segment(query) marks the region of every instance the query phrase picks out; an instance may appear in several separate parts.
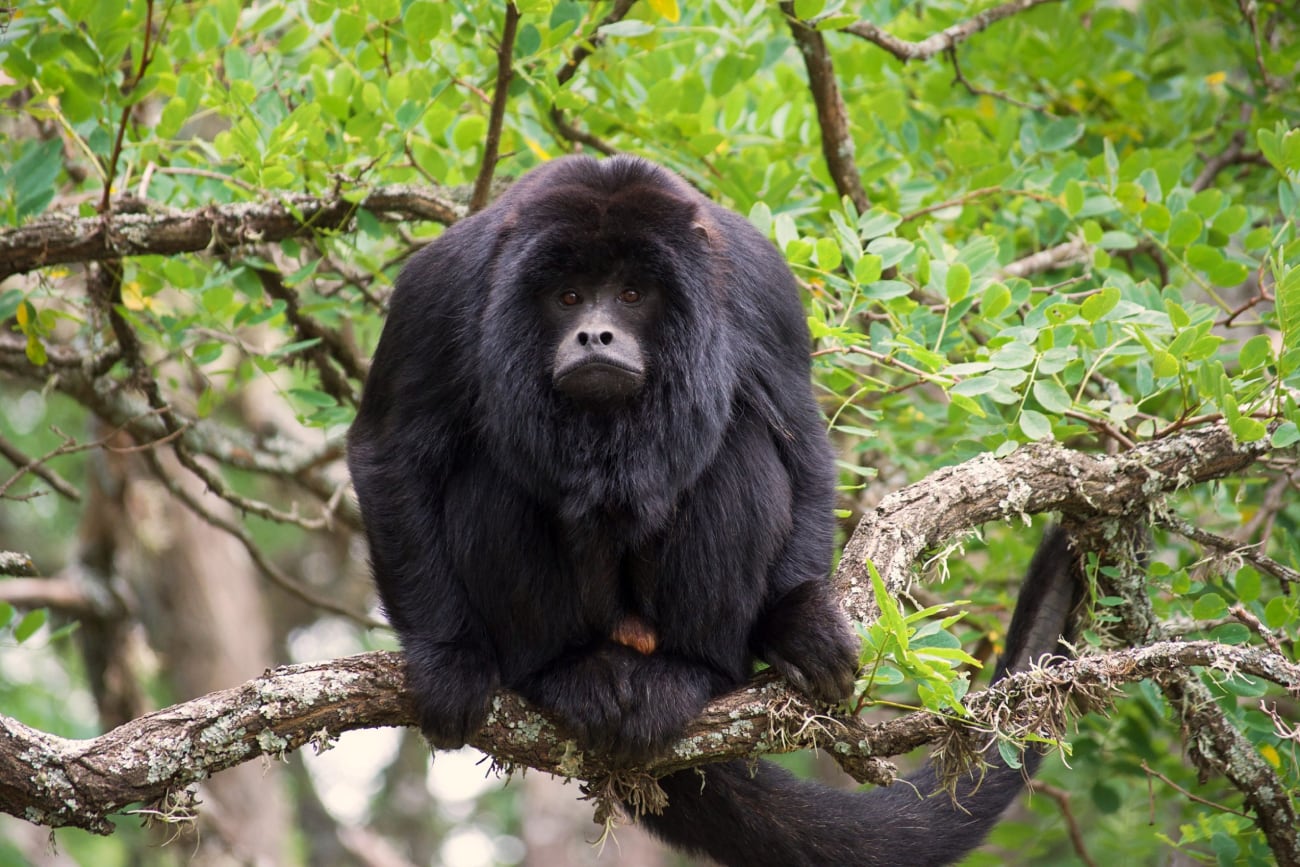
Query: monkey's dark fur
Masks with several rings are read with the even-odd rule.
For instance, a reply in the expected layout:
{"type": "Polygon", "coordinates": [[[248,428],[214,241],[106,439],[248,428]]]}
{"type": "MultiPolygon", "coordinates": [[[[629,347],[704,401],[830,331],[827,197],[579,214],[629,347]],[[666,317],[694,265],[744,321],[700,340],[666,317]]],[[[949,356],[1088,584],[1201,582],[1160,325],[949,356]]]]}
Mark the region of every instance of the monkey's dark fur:
{"type": "MultiPolygon", "coordinates": [[[[481,726],[492,691],[507,686],[557,715],[582,746],[633,764],[670,745],[709,699],[741,685],[762,658],[817,700],[836,701],[851,691],[858,645],[825,580],[832,554],[834,463],[809,381],[809,339],[795,283],[782,257],[746,220],[710,202],[673,174],[641,160],[564,158],[525,175],[493,206],[453,226],[409,262],[399,278],[349,445],[348,459],[366,525],[376,581],[388,616],[400,635],[423,731],[436,747],[458,747],[481,726]]],[[[978,787],[965,785],[956,808],[928,770],[906,783],[858,795],[798,781],[770,765],[716,764],[664,778],[668,808],[643,820],[669,843],[736,865],[948,864],[976,845],[1021,786],[1021,772],[995,762],[978,787]]],[[[1077,583],[1063,537],[1057,535],[1036,559],[1015,617],[1007,661],[1015,666],[1056,648],[1077,583]]]]}

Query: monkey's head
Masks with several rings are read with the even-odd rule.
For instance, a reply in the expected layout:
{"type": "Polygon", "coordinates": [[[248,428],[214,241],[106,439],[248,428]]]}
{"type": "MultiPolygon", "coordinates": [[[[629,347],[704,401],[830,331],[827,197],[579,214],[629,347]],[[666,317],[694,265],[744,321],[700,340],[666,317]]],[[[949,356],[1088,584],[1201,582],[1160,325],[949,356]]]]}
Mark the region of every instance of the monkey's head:
{"type": "Polygon", "coordinates": [[[695,478],[721,446],[741,370],[742,348],[733,341],[732,308],[744,300],[732,284],[725,235],[713,226],[707,202],[679,178],[638,160],[567,158],[532,171],[492,207],[475,218],[491,236],[478,320],[476,364],[465,372],[482,407],[481,432],[501,465],[537,497],[565,500],[575,514],[598,503],[668,514],[676,492],[695,478]]]}
{"type": "Polygon", "coordinates": [[[578,280],[544,294],[542,298],[543,316],[554,342],[550,373],[554,388],[576,403],[592,407],[615,406],[635,396],[645,383],[651,352],[653,329],[662,316],[663,293],[661,289],[643,284],[638,286],[632,275],[612,274],[604,278],[578,280]]]}

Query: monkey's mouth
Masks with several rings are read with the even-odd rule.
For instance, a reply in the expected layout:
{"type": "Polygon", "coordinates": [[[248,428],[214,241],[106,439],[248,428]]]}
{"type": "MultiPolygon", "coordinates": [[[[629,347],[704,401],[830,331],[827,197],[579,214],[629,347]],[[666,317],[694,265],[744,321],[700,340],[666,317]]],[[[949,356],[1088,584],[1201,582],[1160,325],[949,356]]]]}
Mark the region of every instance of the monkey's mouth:
{"type": "Polygon", "coordinates": [[[624,402],[639,392],[645,378],[642,370],[608,359],[584,359],[557,371],[553,378],[553,386],[561,393],[580,403],[602,404],[624,402]]]}

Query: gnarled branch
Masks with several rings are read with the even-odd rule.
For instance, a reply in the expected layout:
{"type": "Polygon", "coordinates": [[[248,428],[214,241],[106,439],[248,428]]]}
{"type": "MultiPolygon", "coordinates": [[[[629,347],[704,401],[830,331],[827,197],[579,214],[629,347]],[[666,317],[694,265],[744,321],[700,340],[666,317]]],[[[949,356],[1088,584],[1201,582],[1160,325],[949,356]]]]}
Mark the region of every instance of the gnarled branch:
{"type": "Polygon", "coordinates": [[[466,208],[440,189],[407,185],[376,188],[356,202],[339,193],[323,196],[285,194],[275,200],[217,205],[186,211],[115,214],[85,218],[50,215],[22,227],[0,231],[0,279],[49,265],[110,260],[131,256],[199,252],[210,248],[227,249],[250,243],[276,242],[322,230],[339,231],[350,227],[358,209],[368,210],[383,220],[425,220],[449,224],[464,216],[466,208]]]}

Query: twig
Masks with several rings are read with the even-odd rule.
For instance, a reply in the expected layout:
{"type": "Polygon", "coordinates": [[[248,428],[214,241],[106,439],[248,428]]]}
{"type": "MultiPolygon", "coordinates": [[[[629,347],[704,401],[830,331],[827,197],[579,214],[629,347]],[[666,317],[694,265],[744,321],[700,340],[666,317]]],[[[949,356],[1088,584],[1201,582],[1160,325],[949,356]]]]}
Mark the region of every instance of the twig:
{"type": "MultiPolygon", "coordinates": [[[[111,212],[112,202],[112,191],[116,175],[117,166],[121,153],[126,130],[134,104],[129,103],[123,107],[110,157],[107,163],[101,200],[98,210],[106,219],[111,212]]],[[[153,26],[154,0],[146,0],[146,13],[143,24],[143,44],[140,54],[139,66],[132,79],[124,83],[122,90],[126,97],[143,79],[153,56],[153,26]]]]}
{"type": "MultiPolygon", "coordinates": [[[[610,12],[598,24],[595,31],[582,40],[557,73],[557,84],[561,87],[567,85],[583,62],[602,45],[606,37],[600,31],[602,27],[622,21],[637,0],[616,0],[610,12]]],[[[553,104],[549,113],[551,120],[561,137],[571,141],[583,144],[607,156],[613,155],[618,151],[610,145],[597,137],[578,128],[567,121],[562,110],[553,104]]]]}
{"type": "Polygon", "coordinates": [[[1248,164],[1259,165],[1267,165],[1267,161],[1261,152],[1247,152],[1245,148],[1246,134],[1244,129],[1239,129],[1231,138],[1227,147],[1224,151],[1207,159],[1203,168],[1191,184],[1191,189],[1195,192],[1200,192],[1212,186],[1218,174],[1231,166],[1248,164]]]}
{"type": "Polygon", "coordinates": [[[1159,779],[1172,788],[1190,800],[1212,808],[1218,811],[1228,813],[1246,818],[1254,818],[1249,814],[1198,796],[1177,784],[1168,777],[1152,768],[1144,760],[1139,764],[1144,772],[1159,779]]]}
{"type": "Polygon", "coordinates": [[[1159,517],[1156,523],[1202,545],[1212,548],[1229,556],[1249,562],[1258,569],[1281,581],[1300,586],[1300,572],[1290,568],[1261,553],[1255,545],[1244,545],[1238,541],[1199,529],[1180,519],[1168,514],[1159,517]]]}
{"type": "Polygon", "coordinates": [[[17,472],[0,485],[0,498],[22,474],[31,473],[47,483],[57,492],[64,497],[78,503],[82,497],[80,491],[51,468],[44,465],[49,460],[66,452],[67,441],[63,444],[38,458],[31,458],[26,455],[14,444],[0,435],[0,453],[15,466],[17,472]]]}
{"type": "Polygon", "coordinates": [[[984,11],[949,27],[918,42],[911,42],[897,38],[868,22],[860,21],[843,28],[844,32],[860,37],[884,49],[903,62],[914,60],[927,60],[990,26],[994,23],[1039,5],[1058,0],[1013,0],[998,6],[984,11]]]}
{"type": "Polygon", "coordinates": [[[1066,824],[1071,843],[1080,860],[1090,867],[1099,867],[1086,848],[1086,843],[1082,832],[1071,806],[1071,796],[1069,792],[1036,779],[1032,779],[1027,783],[1031,792],[1044,795],[1055,801],[1066,824]]]}
{"type": "Polygon", "coordinates": [[[337,331],[327,327],[301,310],[298,294],[285,284],[281,272],[255,266],[253,270],[267,295],[285,303],[285,318],[292,325],[298,340],[319,340],[318,344],[308,351],[325,390],[341,404],[356,404],[357,396],[354,386],[331,364],[331,360],[341,367],[346,375],[359,383],[365,380],[367,367],[337,331]]]}
{"type": "Polygon", "coordinates": [[[1049,117],[1057,117],[1054,113],[1045,107],[1025,102],[1000,91],[994,91],[974,86],[963,74],[959,64],[956,45],[946,50],[946,55],[950,60],[954,73],[954,84],[961,84],[972,96],[986,96],[1006,102],[1017,107],[1043,114],[1049,117]]]}

